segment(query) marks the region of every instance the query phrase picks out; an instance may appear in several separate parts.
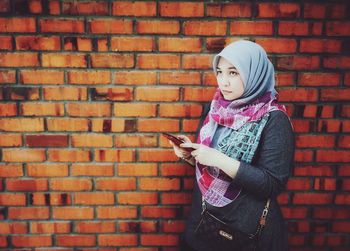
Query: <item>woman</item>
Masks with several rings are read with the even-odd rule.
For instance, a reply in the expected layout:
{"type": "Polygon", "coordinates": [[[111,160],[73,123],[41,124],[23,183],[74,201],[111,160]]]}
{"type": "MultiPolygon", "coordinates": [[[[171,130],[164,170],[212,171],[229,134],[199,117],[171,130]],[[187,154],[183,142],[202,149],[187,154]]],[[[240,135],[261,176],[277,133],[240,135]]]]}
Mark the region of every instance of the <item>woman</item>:
{"type": "MultiPolygon", "coordinates": [[[[212,245],[211,241],[200,238],[195,232],[201,217],[202,207],[202,201],[209,212],[228,224],[230,228],[248,234],[256,233],[264,207],[268,206],[268,212],[265,225],[257,241],[256,250],[282,251],[287,249],[287,235],[282,215],[276,198],[283,189],[292,170],[294,151],[294,138],[291,123],[285,111],[285,107],[277,103],[277,94],[274,88],[274,69],[263,48],[256,43],[242,40],[230,44],[214,57],[213,66],[217,79],[218,87],[198,135],[197,143],[192,143],[187,136],[178,136],[186,142],[177,147],[173,144],[175,154],[196,167],[196,180],[193,195],[192,209],[187,222],[182,250],[219,250],[218,246],[212,245]],[[194,148],[192,152],[185,150],[189,148],[194,148]]],[[[229,248],[229,250],[248,250],[248,246],[243,248],[229,248]]]]}

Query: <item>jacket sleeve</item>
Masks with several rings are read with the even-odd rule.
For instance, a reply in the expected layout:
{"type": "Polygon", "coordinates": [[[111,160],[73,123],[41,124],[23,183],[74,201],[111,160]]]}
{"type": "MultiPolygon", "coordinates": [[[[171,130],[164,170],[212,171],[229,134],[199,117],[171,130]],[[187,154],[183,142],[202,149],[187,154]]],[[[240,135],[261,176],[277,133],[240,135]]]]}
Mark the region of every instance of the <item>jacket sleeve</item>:
{"type": "Polygon", "coordinates": [[[294,156],[294,134],[288,117],[282,111],[272,111],[269,120],[263,131],[256,154],[251,164],[241,162],[236,176],[234,182],[249,192],[260,198],[266,199],[269,197],[275,197],[283,190],[292,171],[294,156]]]}

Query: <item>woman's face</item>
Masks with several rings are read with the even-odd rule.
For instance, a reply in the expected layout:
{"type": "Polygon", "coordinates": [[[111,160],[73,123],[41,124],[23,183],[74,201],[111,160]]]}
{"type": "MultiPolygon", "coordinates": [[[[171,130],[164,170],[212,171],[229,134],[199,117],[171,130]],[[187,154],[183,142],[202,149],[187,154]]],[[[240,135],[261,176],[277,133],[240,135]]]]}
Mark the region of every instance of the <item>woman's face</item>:
{"type": "Polygon", "coordinates": [[[219,88],[220,89],[223,96],[226,100],[233,100],[237,99],[242,96],[242,95],[244,91],[244,87],[243,82],[236,68],[224,58],[220,56],[219,62],[217,68],[217,80],[219,88]]]}

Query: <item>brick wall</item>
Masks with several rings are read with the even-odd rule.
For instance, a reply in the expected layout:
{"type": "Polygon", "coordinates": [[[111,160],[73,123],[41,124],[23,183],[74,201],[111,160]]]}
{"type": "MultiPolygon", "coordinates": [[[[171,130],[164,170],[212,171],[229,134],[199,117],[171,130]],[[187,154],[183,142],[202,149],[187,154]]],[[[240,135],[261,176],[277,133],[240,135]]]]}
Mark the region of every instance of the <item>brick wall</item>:
{"type": "Polygon", "coordinates": [[[212,55],[233,40],[244,38],[255,40],[265,48],[276,67],[277,83],[280,99],[287,107],[295,128],[296,138],[295,170],[285,192],[278,197],[288,223],[290,250],[349,250],[350,244],[350,134],[350,9],[347,1],[192,1],[116,1],[0,0],[0,195],[0,250],[73,250],[134,251],[177,250],[178,236],[184,229],[184,218],[188,213],[194,172],[192,168],[178,161],[160,131],[183,133],[193,137],[197,126],[203,103],[210,100],[217,84],[211,70],[212,55]]]}

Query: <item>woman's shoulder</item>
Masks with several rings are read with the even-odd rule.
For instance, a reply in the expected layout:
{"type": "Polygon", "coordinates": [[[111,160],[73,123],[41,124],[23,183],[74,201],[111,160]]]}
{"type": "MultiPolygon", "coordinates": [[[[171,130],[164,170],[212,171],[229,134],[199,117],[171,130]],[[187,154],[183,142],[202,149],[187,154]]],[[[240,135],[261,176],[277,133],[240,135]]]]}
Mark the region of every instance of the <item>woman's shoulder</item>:
{"type": "Polygon", "coordinates": [[[269,118],[267,124],[268,127],[277,128],[280,130],[283,128],[287,129],[288,130],[292,130],[292,125],[290,119],[286,113],[282,111],[278,110],[274,110],[269,113],[269,118]]]}

